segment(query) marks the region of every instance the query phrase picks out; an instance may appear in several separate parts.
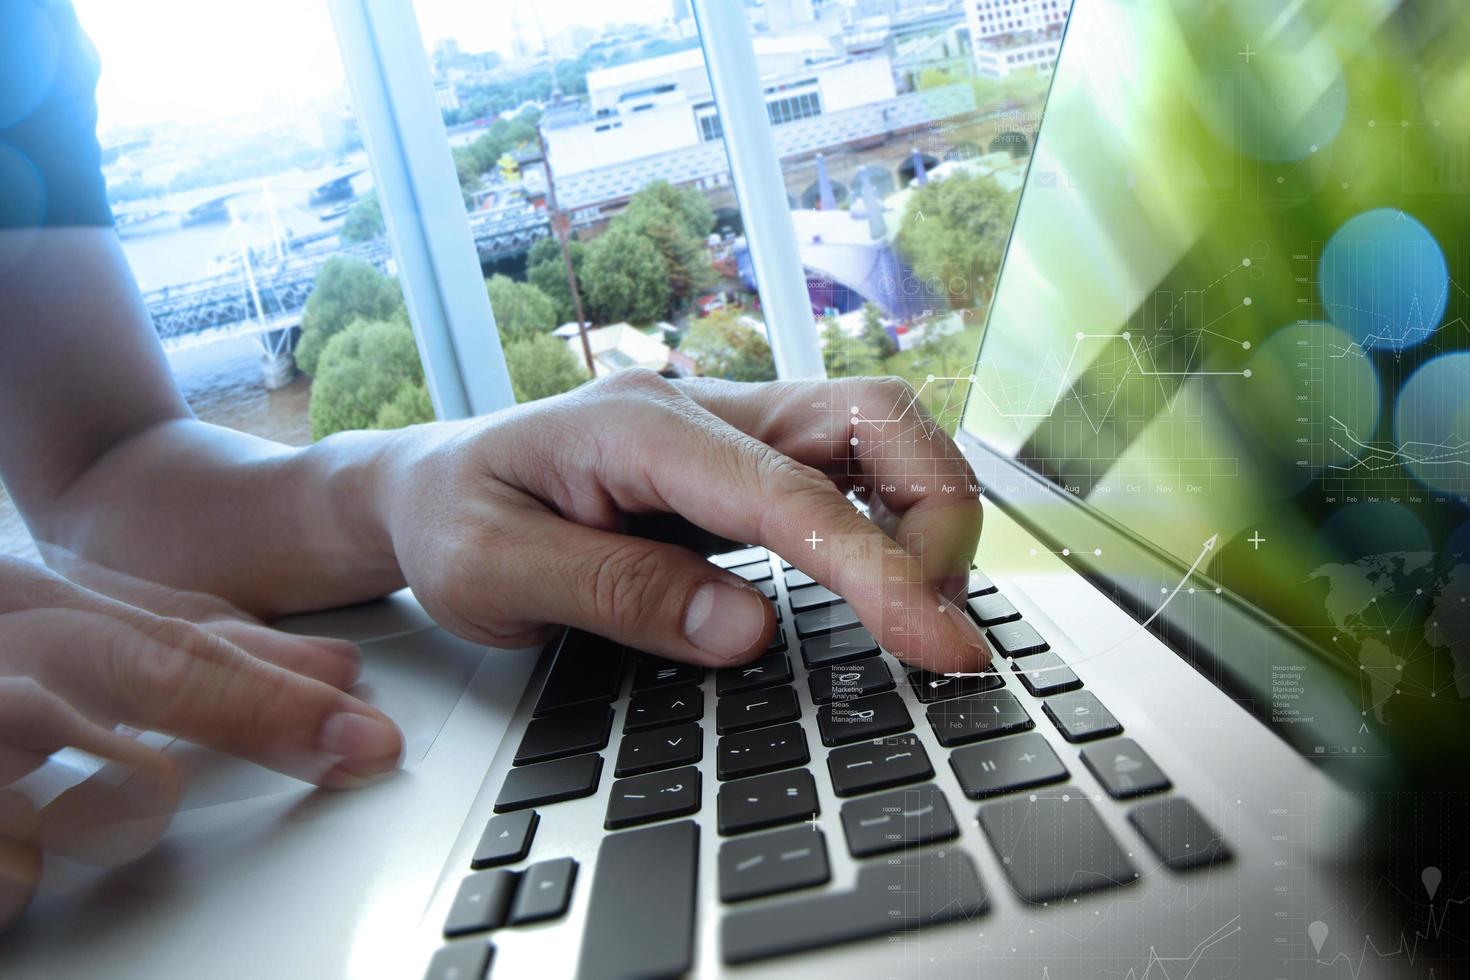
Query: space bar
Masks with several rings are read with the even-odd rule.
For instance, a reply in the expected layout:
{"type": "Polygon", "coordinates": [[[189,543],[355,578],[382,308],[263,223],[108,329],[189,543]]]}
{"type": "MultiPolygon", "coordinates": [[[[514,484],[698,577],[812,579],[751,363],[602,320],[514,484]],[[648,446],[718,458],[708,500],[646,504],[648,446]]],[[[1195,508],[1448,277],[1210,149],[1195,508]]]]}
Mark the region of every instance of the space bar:
{"type": "Polygon", "coordinates": [[[985,912],[989,904],[972,860],[959,848],[949,848],[905,854],[897,860],[861,867],[853,891],[819,895],[726,915],[722,923],[722,956],[728,966],[973,917],[985,912]]]}
{"type": "Polygon", "coordinates": [[[699,830],[693,821],[685,821],[605,836],[599,848],[577,974],[583,980],[619,977],[663,977],[686,973],[692,966],[699,830]]]}

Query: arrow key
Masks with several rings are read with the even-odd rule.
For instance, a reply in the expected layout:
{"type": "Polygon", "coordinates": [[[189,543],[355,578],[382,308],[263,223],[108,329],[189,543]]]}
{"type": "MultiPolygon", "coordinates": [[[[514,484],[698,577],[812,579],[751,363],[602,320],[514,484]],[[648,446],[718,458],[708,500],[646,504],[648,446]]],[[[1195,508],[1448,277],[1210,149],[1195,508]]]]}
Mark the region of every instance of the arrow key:
{"type": "Polygon", "coordinates": [[[615,781],[612,786],[604,825],[607,830],[614,830],[676,816],[692,814],[698,811],[701,803],[700,773],[694,766],[678,768],[615,781]]]}
{"type": "Polygon", "coordinates": [[[565,914],[568,907],[577,870],[577,862],[569,857],[533,863],[523,874],[510,915],[510,924],[517,925],[557,918],[565,914]]]}
{"type": "Polygon", "coordinates": [[[520,861],[528,854],[539,819],[537,811],[528,809],[495,816],[490,819],[472,858],[472,867],[477,870],[520,861]]]}

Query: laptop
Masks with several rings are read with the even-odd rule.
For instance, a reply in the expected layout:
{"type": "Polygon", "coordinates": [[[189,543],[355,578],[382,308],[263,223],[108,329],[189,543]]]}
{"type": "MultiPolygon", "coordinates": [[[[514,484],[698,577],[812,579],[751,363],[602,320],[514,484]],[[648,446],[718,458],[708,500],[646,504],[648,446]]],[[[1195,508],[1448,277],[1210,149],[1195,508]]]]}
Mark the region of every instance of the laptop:
{"type": "Polygon", "coordinates": [[[30,917],[0,943],[6,977],[421,977],[462,980],[487,976],[1188,977],[1448,976],[1463,968],[1462,793],[1464,644],[1463,475],[1443,461],[1460,447],[1464,389],[1435,379],[1462,340],[1444,328],[1466,296],[1446,285],[1463,265],[1444,233],[1444,202],[1464,194],[1461,119],[1438,113],[1436,63],[1452,63],[1466,26],[1453,5],[1076,0],[978,357],[969,375],[944,381],[965,406],[956,436],[985,489],[986,527],[964,601],[997,652],[990,670],[960,677],[915,673],[892,657],[837,596],[767,549],[659,528],[757,585],[776,607],[781,627],[763,658],[718,672],[658,660],[575,630],[539,650],[487,651],[438,630],[406,592],[363,607],[294,618],[286,628],[345,636],[364,646],[366,695],[401,722],[409,741],[405,771],[359,792],[331,794],[181,744],[171,747],[196,777],[165,842],[142,862],[106,875],[58,865],[30,917]]]}

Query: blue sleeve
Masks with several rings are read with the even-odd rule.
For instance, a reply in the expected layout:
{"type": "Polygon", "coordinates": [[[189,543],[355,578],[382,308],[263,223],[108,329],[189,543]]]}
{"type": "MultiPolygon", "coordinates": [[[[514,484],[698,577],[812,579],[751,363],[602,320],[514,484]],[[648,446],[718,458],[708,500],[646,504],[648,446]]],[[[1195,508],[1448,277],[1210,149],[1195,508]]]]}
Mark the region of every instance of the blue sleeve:
{"type": "Polygon", "coordinates": [[[70,0],[0,0],[0,228],[112,224],[96,131],[97,119],[95,92],[98,75],[98,56],[77,21],[70,0]]]}

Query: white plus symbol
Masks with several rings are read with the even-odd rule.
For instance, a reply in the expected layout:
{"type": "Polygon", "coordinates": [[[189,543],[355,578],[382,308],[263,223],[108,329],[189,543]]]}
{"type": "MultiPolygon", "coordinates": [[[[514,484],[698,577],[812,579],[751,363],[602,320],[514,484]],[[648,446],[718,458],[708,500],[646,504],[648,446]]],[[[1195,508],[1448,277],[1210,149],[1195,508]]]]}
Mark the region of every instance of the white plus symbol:
{"type": "Polygon", "coordinates": [[[1237,53],[1242,56],[1247,64],[1249,64],[1252,57],[1258,53],[1252,50],[1249,44],[1247,43],[1244,50],[1237,53]]]}
{"type": "Polygon", "coordinates": [[[811,545],[812,550],[814,551],[817,544],[824,540],[818,536],[814,529],[808,538],[804,540],[811,545]]]}
{"type": "Polygon", "coordinates": [[[1259,550],[1259,545],[1266,540],[1260,536],[1259,531],[1258,530],[1254,532],[1252,537],[1246,540],[1253,544],[1253,550],[1259,550]]]}
{"type": "Polygon", "coordinates": [[[1020,760],[1028,764],[1029,764],[1035,760],[1036,756],[1028,752],[1018,756],[1020,760]]]}
{"type": "Polygon", "coordinates": [[[818,815],[814,811],[809,818],[808,823],[810,828],[815,832],[818,828],[818,815]]]}

